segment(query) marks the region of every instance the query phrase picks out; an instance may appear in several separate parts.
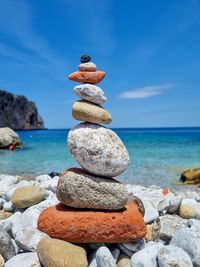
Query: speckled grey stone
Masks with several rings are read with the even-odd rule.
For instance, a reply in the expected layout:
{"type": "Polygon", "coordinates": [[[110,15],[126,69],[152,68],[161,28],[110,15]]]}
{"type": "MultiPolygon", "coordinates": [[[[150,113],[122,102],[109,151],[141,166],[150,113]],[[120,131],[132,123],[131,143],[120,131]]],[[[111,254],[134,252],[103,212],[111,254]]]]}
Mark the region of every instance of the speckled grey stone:
{"type": "Polygon", "coordinates": [[[15,255],[15,250],[12,243],[11,239],[9,235],[6,231],[5,232],[1,226],[0,231],[0,253],[3,257],[5,261],[9,260],[11,258],[15,255]]]}
{"type": "Polygon", "coordinates": [[[161,224],[160,233],[160,239],[164,241],[165,242],[169,242],[176,232],[182,228],[183,228],[186,226],[187,222],[187,220],[183,219],[177,215],[171,215],[167,214],[169,215],[160,216],[160,226],[161,224]]]}
{"type": "Polygon", "coordinates": [[[74,93],[80,97],[81,99],[86,100],[93,103],[101,105],[105,103],[107,100],[107,99],[103,91],[100,87],[90,84],[82,84],[75,87],[74,88],[74,93]]]}
{"type": "Polygon", "coordinates": [[[182,200],[183,199],[179,196],[176,196],[172,198],[169,200],[169,206],[167,210],[167,213],[171,213],[169,214],[175,213],[177,212],[179,207],[180,207],[182,200]]]}
{"type": "Polygon", "coordinates": [[[64,204],[72,207],[79,208],[99,209],[112,210],[116,210],[120,209],[124,207],[128,199],[128,191],[124,185],[111,178],[107,179],[97,177],[88,173],[82,169],[76,168],[72,168],[67,171],[65,175],[60,178],[57,188],[57,198],[64,204]]]}
{"type": "Polygon", "coordinates": [[[97,266],[100,267],[117,267],[115,260],[112,255],[109,249],[108,248],[103,246],[104,247],[101,247],[97,250],[96,257],[97,266]]]}
{"type": "Polygon", "coordinates": [[[170,246],[171,245],[177,246],[183,249],[190,257],[195,267],[200,267],[200,229],[197,227],[193,227],[189,228],[183,228],[176,232],[174,236],[170,242],[170,246]]]}
{"type": "Polygon", "coordinates": [[[125,147],[119,137],[111,130],[107,128],[100,125],[85,122],[78,125],[71,130],[68,135],[68,147],[75,160],[85,169],[89,172],[96,175],[111,177],[120,175],[124,171],[126,170],[129,164],[129,155],[125,147]]]}
{"type": "Polygon", "coordinates": [[[159,267],[173,267],[171,266],[178,267],[193,267],[193,266],[192,262],[189,256],[184,250],[180,248],[175,246],[169,245],[170,246],[166,246],[160,249],[158,255],[158,261],[159,267]]]}

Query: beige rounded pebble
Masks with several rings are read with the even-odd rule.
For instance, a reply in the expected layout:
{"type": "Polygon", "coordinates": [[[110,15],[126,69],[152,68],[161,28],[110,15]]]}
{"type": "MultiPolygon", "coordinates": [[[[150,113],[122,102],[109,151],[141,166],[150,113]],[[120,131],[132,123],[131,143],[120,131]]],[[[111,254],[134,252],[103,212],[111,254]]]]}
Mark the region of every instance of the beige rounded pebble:
{"type": "Polygon", "coordinates": [[[179,209],[179,216],[185,219],[190,219],[195,218],[197,213],[195,209],[196,208],[194,208],[191,206],[187,204],[181,204],[181,205],[179,209]]]}
{"type": "Polygon", "coordinates": [[[87,259],[86,252],[83,248],[77,246],[62,240],[47,238],[43,238],[39,243],[37,247],[37,252],[40,260],[44,267],[87,267],[88,265],[87,259]]]}
{"type": "Polygon", "coordinates": [[[13,215],[13,213],[11,212],[7,212],[3,210],[0,210],[0,220],[5,219],[13,215]]]}
{"type": "Polygon", "coordinates": [[[146,242],[152,241],[153,239],[153,232],[152,225],[148,224],[147,226],[146,224],[147,232],[145,237],[144,237],[146,242]]]}
{"type": "Polygon", "coordinates": [[[126,254],[122,253],[122,255],[121,253],[117,263],[117,267],[131,267],[131,260],[130,259],[126,254]]]}
{"type": "Polygon", "coordinates": [[[103,108],[99,105],[83,100],[81,100],[75,102],[72,108],[72,114],[74,119],[82,121],[85,121],[98,124],[108,124],[112,122],[112,118],[109,112],[103,108]]]}
{"type": "Polygon", "coordinates": [[[46,191],[42,188],[37,186],[24,186],[16,189],[13,195],[11,200],[14,206],[18,208],[26,208],[36,204],[40,202],[44,199],[46,195],[46,191]]]}
{"type": "Polygon", "coordinates": [[[4,264],[5,262],[1,254],[0,255],[0,267],[4,267],[4,264]]]}

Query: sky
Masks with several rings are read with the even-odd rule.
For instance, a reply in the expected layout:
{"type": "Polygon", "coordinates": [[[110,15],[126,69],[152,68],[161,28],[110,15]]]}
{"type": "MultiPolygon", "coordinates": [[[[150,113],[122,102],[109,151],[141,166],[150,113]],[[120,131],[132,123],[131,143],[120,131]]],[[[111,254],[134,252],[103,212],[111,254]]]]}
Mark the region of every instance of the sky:
{"type": "Polygon", "coordinates": [[[24,95],[30,100],[34,101],[48,128],[70,128],[78,124],[71,116],[72,105],[79,98],[72,92],[77,83],[68,80],[68,75],[78,69],[81,54],[87,54],[91,56],[93,62],[97,65],[98,69],[106,72],[106,78],[98,85],[105,93],[108,100],[104,106],[111,114],[114,122],[108,127],[171,127],[200,126],[200,0],[139,0],[103,0],[99,1],[88,0],[0,0],[0,88],[18,95],[24,95]]]}

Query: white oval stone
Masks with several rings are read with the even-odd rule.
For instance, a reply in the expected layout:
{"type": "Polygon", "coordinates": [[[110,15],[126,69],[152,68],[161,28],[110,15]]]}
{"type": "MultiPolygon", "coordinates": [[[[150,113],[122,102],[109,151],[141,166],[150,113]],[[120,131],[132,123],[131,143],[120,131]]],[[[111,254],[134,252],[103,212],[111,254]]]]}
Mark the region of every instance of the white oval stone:
{"type": "Polygon", "coordinates": [[[111,130],[107,128],[100,125],[85,122],[78,125],[71,130],[68,135],[68,147],[71,153],[77,162],[85,169],[89,172],[96,175],[111,177],[119,175],[126,170],[129,164],[129,155],[125,147],[119,137],[111,130]]]}
{"type": "Polygon", "coordinates": [[[74,93],[80,97],[81,99],[86,100],[93,103],[101,105],[105,103],[107,100],[107,99],[103,91],[100,87],[90,84],[81,84],[75,87],[74,88],[74,93]]]}
{"type": "Polygon", "coordinates": [[[78,67],[79,71],[90,71],[95,72],[97,68],[95,63],[91,62],[87,62],[85,63],[81,63],[78,67]]]}

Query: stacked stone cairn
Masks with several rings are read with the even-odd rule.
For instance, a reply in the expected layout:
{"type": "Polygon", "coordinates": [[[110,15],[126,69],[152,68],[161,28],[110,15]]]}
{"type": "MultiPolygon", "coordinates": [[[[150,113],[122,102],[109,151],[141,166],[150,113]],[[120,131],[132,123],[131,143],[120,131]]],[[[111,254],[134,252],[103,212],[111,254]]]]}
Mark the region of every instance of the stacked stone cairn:
{"type": "Polygon", "coordinates": [[[69,150],[76,161],[80,164],[81,168],[71,168],[63,172],[59,180],[57,187],[57,197],[60,203],[46,209],[40,214],[38,222],[38,228],[43,232],[47,233],[50,237],[74,243],[115,243],[134,242],[139,240],[145,236],[146,232],[146,227],[138,203],[134,202],[134,197],[130,197],[125,185],[121,183],[113,178],[119,175],[125,171],[129,164],[129,156],[127,150],[118,136],[111,130],[101,125],[111,123],[112,118],[108,111],[101,106],[107,101],[106,97],[102,89],[96,85],[105,77],[105,72],[96,70],[97,68],[95,64],[91,62],[89,56],[85,55],[81,57],[81,63],[78,67],[79,70],[69,75],[70,80],[82,83],[74,88],[75,94],[82,98],[73,104],[72,111],[73,118],[83,122],[76,126],[69,132],[67,141],[69,150]]]}

